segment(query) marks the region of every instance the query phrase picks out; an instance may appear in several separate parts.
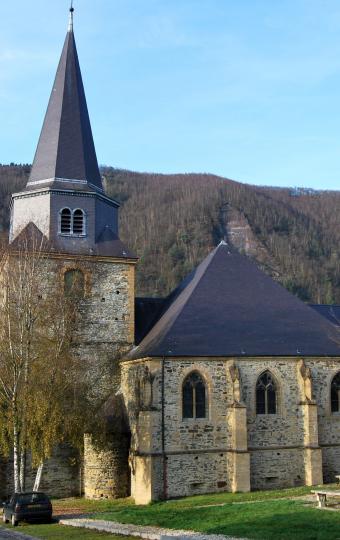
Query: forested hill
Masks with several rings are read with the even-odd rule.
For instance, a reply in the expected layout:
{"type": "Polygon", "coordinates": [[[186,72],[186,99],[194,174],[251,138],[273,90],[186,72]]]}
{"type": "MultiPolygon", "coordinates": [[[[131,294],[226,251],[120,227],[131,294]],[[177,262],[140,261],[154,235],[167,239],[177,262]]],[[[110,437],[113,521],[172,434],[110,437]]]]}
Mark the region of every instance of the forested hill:
{"type": "MultiPolygon", "coordinates": [[[[102,166],[102,173],[107,194],[121,202],[120,221],[120,237],[140,258],[137,280],[137,293],[142,296],[147,295],[154,296],[167,294],[192,268],[196,266],[219,241],[226,237],[242,251],[255,258],[264,269],[303,300],[318,303],[340,303],[340,192],[267,188],[247,185],[208,174],[186,174],[168,175],[137,173],[102,166]]],[[[11,192],[19,191],[26,181],[30,170],[29,165],[0,166],[0,227],[5,231],[10,223],[8,210],[11,192]]]]}

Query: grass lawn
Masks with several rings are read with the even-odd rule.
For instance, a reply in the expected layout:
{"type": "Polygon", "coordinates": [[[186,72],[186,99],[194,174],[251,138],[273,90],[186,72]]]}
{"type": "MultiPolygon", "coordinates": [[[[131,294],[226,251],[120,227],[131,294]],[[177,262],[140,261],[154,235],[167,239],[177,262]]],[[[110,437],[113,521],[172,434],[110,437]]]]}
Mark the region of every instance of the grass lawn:
{"type": "Polygon", "coordinates": [[[253,539],[266,540],[340,540],[340,512],[321,511],[311,505],[305,506],[306,502],[283,499],[267,500],[241,504],[235,504],[229,503],[224,506],[197,508],[172,504],[160,503],[151,505],[147,507],[130,507],[117,509],[100,515],[100,519],[106,519],[120,522],[153,525],[181,529],[191,529],[212,534],[221,534],[235,536],[241,536],[253,539]]]}
{"type": "MultiPolygon", "coordinates": [[[[260,540],[340,540],[340,511],[318,510],[315,501],[291,498],[310,494],[311,488],[302,487],[293,489],[233,494],[228,493],[199,496],[151,504],[147,506],[136,506],[128,499],[114,501],[106,500],[91,501],[83,499],[67,499],[52,501],[56,515],[88,513],[93,518],[144,525],[152,525],[176,529],[189,529],[214,534],[221,534],[260,540]]],[[[40,538],[63,538],[67,539],[78,538],[90,539],[101,538],[113,538],[110,534],[68,528],[53,524],[54,525],[24,525],[16,529],[40,538]]],[[[326,486],[329,489],[337,486],[326,486]]]]}
{"type": "MultiPolygon", "coordinates": [[[[189,507],[194,508],[200,505],[209,505],[253,501],[262,501],[268,499],[278,499],[301,496],[310,494],[311,487],[299,487],[295,488],[277,490],[259,491],[244,493],[222,493],[192,496],[176,500],[171,500],[158,504],[167,506],[172,505],[179,506],[183,508],[189,507]]],[[[65,499],[59,499],[53,500],[53,508],[55,514],[67,514],[76,511],[75,513],[88,513],[124,510],[129,508],[138,509],[150,508],[152,505],[139,507],[135,506],[132,499],[105,500],[89,500],[82,498],[69,498],[65,499]]],[[[336,489],[336,485],[328,485],[327,489],[336,489]]]]}
{"type": "MultiPolygon", "coordinates": [[[[104,533],[88,530],[81,528],[68,527],[59,525],[57,523],[47,524],[35,524],[33,525],[20,523],[14,530],[40,539],[52,540],[56,539],[61,540],[72,540],[74,539],[83,540],[136,540],[136,537],[116,536],[108,533],[104,533]]],[[[2,523],[0,526],[0,536],[1,534],[2,523]]],[[[11,531],[14,527],[8,526],[11,531]]]]}
{"type": "MultiPolygon", "coordinates": [[[[321,511],[317,509],[315,500],[309,504],[302,500],[294,500],[290,498],[310,494],[311,487],[293,488],[293,489],[233,494],[227,493],[198,496],[143,506],[135,506],[129,502],[117,501],[105,502],[104,505],[111,504],[111,510],[105,510],[104,506],[93,511],[93,517],[126,523],[153,525],[178,529],[190,529],[211,534],[221,534],[261,540],[340,540],[340,511],[321,511]]],[[[100,501],[87,501],[96,506],[100,501]]],[[[329,489],[337,486],[326,486],[329,489]]]]}

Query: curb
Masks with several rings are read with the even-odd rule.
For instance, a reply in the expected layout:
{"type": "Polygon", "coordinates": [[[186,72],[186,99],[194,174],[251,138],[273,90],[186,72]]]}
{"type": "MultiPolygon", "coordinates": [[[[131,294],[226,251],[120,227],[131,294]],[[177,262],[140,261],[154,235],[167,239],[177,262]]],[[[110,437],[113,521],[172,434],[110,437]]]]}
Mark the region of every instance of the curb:
{"type": "Polygon", "coordinates": [[[71,526],[75,527],[91,529],[123,536],[133,536],[145,539],[146,540],[248,540],[245,538],[236,538],[228,536],[206,534],[193,531],[181,530],[174,530],[156,527],[120,523],[103,520],[85,519],[78,518],[80,519],[60,519],[59,524],[66,526],[71,526]]]}

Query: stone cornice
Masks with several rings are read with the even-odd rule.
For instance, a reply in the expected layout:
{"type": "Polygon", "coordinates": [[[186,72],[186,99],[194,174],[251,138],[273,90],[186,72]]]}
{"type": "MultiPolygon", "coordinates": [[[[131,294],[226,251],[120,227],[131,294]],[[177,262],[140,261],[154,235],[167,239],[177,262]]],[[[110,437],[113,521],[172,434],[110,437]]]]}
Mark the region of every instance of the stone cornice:
{"type": "Polygon", "coordinates": [[[63,189],[55,189],[51,187],[48,187],[25,192],[12,193],[12,199],[21,199],[30,198],[42,195],[47,195],[52,193],[58,195],[67,195],[79,197],[96,198],[105,202],[116,208],[120,207],[119,203],[113,199],[101,193],[95,192],[91,192],[63,189]]]}
{"type": "MultiPolygon", "coordinates": [[[[56,252],[41,252],[41,255],[46,258],[61,260],[82,261],[88,261],[93,263],[100,262],[114,263],[136,265],[138,261],[137,257],[136,259],[125,257],[120,258],[116,257],[105,256],[95,255],[75,254],[56,252]]],[[[17,250],[11,250],[11,255],[22,255],[22,253],[17,250]]]]}

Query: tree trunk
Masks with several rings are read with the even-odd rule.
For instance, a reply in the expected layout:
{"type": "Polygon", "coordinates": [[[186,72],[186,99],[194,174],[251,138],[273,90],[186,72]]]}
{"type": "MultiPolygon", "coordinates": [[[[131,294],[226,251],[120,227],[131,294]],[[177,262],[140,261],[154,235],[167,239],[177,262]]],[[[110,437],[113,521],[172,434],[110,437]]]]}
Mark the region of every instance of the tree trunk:
{"type": "Polygon", "coordinates": [[[43,470],[44,463],[42,462],[41,462],[38,467],[34,484],[33,491],[35,492],[39,491],[40,484],[43,470]]]}
{"type": "Polygon", "coordinates": [[[19,451],[19,438],[18,431],[15,419],[14,421],[13,432],[13,454],[14,460],[13,458],[14,476],[14,489],[16,493],[20,493],[21,491],[20,480],[20,474],[19,451]]]}
{"type": "Polygon", "coordinates": [[[24,450],[22,450],[20,457],[20,482],[21,492],[25,492],[26,469],[26,451],[24,450]]]}

